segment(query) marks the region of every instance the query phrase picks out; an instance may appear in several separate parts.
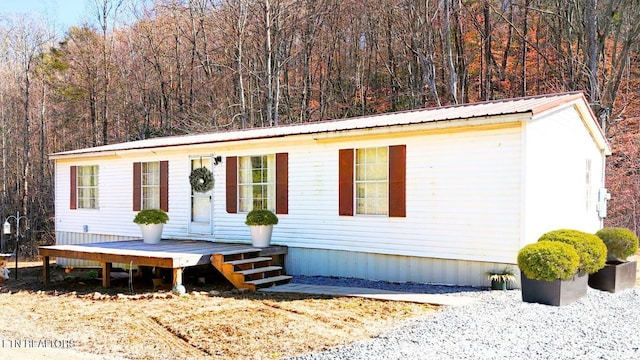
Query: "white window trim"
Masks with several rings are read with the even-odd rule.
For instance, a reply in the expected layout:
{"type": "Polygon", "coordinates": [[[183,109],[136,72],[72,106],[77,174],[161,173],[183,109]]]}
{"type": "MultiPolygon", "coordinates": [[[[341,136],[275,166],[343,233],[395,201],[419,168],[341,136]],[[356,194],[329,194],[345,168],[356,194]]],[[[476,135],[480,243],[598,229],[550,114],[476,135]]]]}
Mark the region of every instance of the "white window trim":
{"type": "Polygon", "coordinates": [[[249,210],[247,207],[243,207],[243,200],[249,203],[253,204],[253,186],[265,186],[267,189],[267,194],[266,199],[267,205],[266,209],[270,210],[275,212],[276,180],[276,167],[275,154],[264,154],[262,155],[258,155],[242,156],[238,157],[237,178],[238,195],[237,198],[237,208],[239,213],[247,213],[253,209],[253,205],[249,210]],[[267,180],[268,181],[255,183],[252,181],[245,181],[242,176],[242,171],[247,171],[250,173],[253,171],[251,158],[261,157],[266,158],[267,180]],[[250,197],[243,197],[243,187],[250,187],[250,197]],[[247,162],[249,163],[249,167],[242,167],[247,162]]]}
{"type": "Polygon", "coordinates": [[[140,179],[141,182],[140,187],[141,191],[140,202],[141,200],[140,208],[144,210],[145,209],[160,209],[160,161],[153,161],[151,162],[140,162],[140,170],[141,174],[140,179]],[[149,185],[145,183],[145,179],[150,178],[145,174],[152,174],[157,183],[149,185]],[[155,171],[150,173],[148,170],[148,164],[156,164],[155,171]],[[155,195],[153,198],[148,195],[149,190],[152,190],[155,195]],[[150,206],[149,202],[153,202],[150,206]]]}
{"type": "Polygon", "coordinates": [[[99,165],[80,165],[76,167],[76,207],[77,209],[92,210],[96,210],[100,208],[99,193],[99,165]],[[81,181],[84,168],[95,168],[95,175],[96,180],[95,185],[80,185],[84,182],[81,181]],[[89,190],[91,189],[95,189],[95,206],[89,207],[83,206],[88,199],[90,203],[90,198],[86,199],[80,196],[86,192],[80,190],[89,190]]]}
{"type": "MultiPolygon", "coordinates": [[[[354,215],[359,216],[389,216],[389,194],[388,190],[389,186],[389,146],[375,146],[377,147],[355,148],[354,151],[354,197],[354,215]],[[358,156],[358,151],[363,151],[365,152],[370,149],[376,149],[376,152],[383,148],[386,148],[386,178],[384,179],[366,180],[368,179],[358,180],[358,166],[359,164],[357,160],[358,156]],[[367,213],[366,211],[367,205],[364,206],[366,212],[359,212],[358,201],[361,200],[367,201],[367,197],[362,198],[358,197],[358,184],[385,184],[387,189],[386,204],[381,210],[380,207],[376,213],[367,213]]],[[[375,162],[374,164],[384,164],[375,162]]],[[[376,200],[381,198],[379,196],[376,200]]]]}

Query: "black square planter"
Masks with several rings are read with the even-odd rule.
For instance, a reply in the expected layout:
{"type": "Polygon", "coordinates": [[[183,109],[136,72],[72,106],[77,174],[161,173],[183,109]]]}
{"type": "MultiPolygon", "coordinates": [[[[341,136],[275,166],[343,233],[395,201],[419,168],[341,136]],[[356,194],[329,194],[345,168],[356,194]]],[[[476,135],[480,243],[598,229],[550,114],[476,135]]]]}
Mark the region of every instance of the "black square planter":
{"type": "Polygon", "coordinates": [[[571,303],[586,295],[587,290],[588,276],[585,272],[575,275],[572,279],[564,280],[556,280],[550,281],[529,279],[522,271],[521,276],[522,300],[525,302],[545,304],[545,305],[560,306],[571,303]]]}
{"type": "Polygon", "coordinates": [[[598,272],[589,275],[588,285],[593,288],[614,293],[634,287],[636,281],[637,261],[627,261],[625,262],[607,263],[604,268],[600,269],[598,272]]]}

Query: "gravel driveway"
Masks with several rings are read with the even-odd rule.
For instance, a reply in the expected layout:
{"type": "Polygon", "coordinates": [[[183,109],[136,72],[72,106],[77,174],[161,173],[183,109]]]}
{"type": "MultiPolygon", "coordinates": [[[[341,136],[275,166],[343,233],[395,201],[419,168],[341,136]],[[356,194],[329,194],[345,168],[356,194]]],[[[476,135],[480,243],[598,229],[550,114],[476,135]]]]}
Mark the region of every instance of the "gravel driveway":
{"type": "MultiPolygon", "coordinates": [[[[402,326],[372,339],[318,353],[308,354],[294,359],[520,359],[640,359],[640,287],[615,294],[589,289],[585,297],[574,303],[560,307],[526,303],[522,302],[520,290],[498,291],[488,291],[470,288],[434,287],[427,285],[396,285],[395,290],[400,290],[405,286],[411,287],[406,291],[420,291],[449,292],[465,296],[477,297],[479,301],[470,305],[443,308],[432,316],[410,320],[402,326]]],[[[293,281],[310,282],[318,281],[343,286],[349,284],[349,279],[315,278],[298,278],[293,281]]],[[[373,286],[390,289],[394,289],[394,284],[373,282],[373,286]]],[[[363,286],[368,285],[357,281],[351,286],[363,286]]]]}

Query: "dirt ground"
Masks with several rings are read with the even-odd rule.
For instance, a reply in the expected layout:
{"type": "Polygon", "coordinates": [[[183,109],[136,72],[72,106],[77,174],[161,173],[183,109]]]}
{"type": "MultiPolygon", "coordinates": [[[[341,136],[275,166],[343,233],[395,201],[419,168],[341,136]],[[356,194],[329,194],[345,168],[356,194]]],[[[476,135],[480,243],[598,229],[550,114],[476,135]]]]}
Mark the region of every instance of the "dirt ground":
{"type": "Polygon", "coordinates": [[[41,283],[41,264],[37,262],[20,262],[17,281],[11,263],[11,279],[0,284],[0,358],[75,359],[274,359],[321,350],[373,336],[391,327],[398,326],[407,318],[430,315],[436,308],[427,305],[348,298],[336,298],[293,294],[241,293],[234,290],[211,269],[205,267],[184,272],[188,296],[174,296],[168,290],[154,289],[151,280],[134,280],[131,293],[127,274],[122,272],[122,279],[112,281],[111,289],[103,289],[96,270],[52,268],[52,283],[46,290],[41,283]]]}

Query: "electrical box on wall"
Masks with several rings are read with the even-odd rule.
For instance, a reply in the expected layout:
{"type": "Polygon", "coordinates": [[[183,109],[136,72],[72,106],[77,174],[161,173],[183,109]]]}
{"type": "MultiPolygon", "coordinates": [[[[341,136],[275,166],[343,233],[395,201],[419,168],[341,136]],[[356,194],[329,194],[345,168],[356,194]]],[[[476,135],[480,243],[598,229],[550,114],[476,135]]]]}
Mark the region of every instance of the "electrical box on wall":
{"type": "Polygon", "coordinates": [[[607,216],[607,201],[611,199],[611,195],[606,188],[600,188],[598,194],[598,199],[597,208],[598,214],[600,218],[606,218],[607,216]]]}

